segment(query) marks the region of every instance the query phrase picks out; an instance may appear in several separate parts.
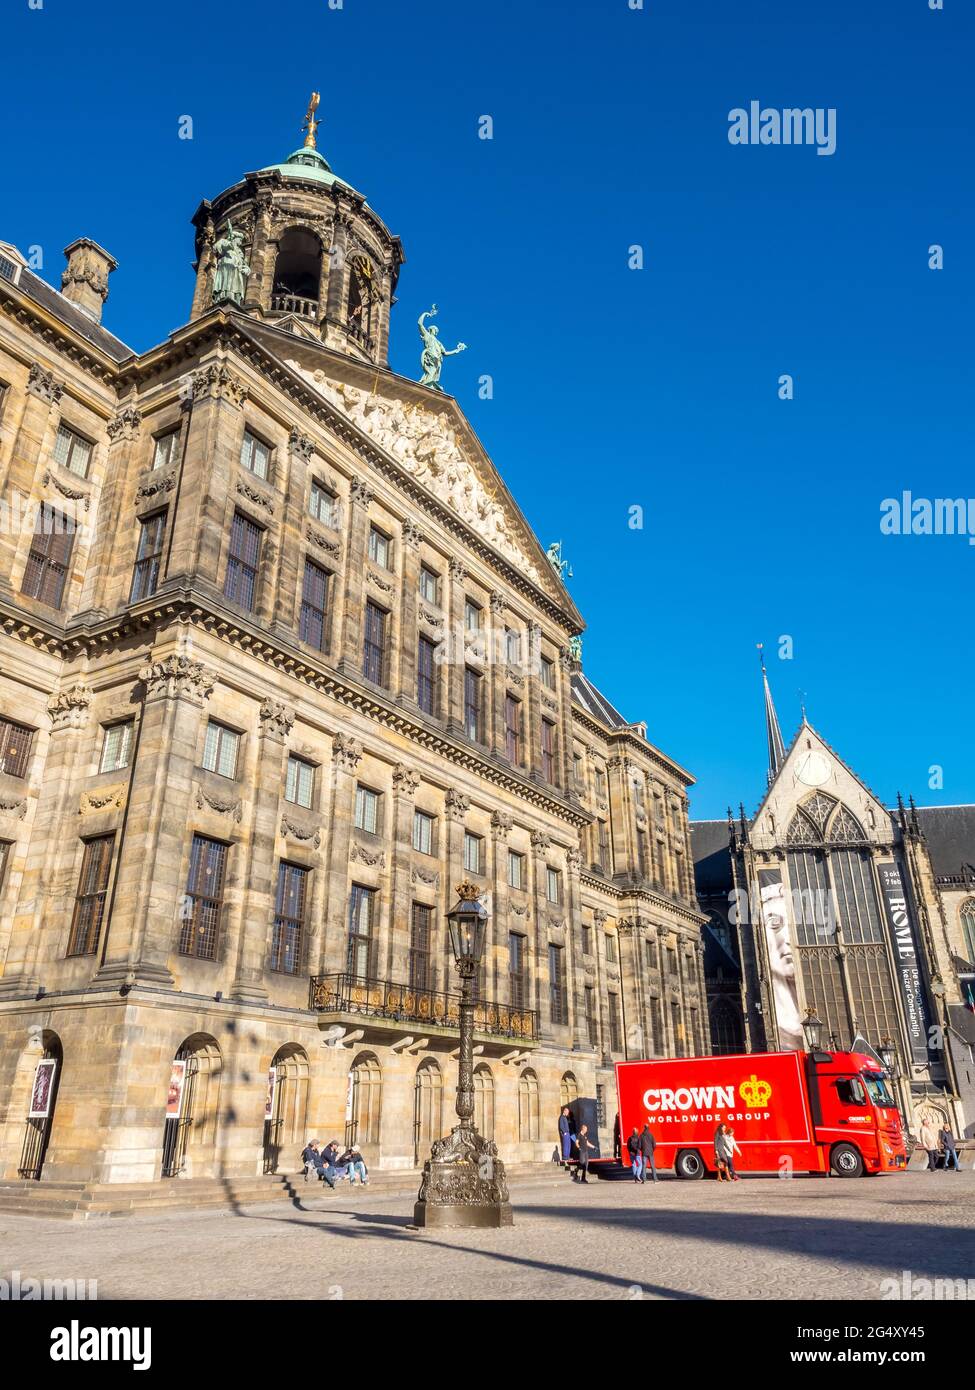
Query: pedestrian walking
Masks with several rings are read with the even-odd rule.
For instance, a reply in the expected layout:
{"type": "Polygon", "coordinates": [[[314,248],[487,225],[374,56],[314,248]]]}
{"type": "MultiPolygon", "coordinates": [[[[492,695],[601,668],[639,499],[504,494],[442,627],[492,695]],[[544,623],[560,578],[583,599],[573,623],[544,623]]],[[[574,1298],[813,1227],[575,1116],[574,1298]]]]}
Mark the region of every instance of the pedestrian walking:
{"type": "Polygon", "coordinates": [[[655,1166],[654,1156],[656,1140],[653,1131],[649,1123],[645,1123],[640,1139],[641,1154],[643,1162],[643,1175],[641,1180],[645,1182],[647,1171],[651,1173],[653,1182],[657,1183],[658,1177],[655,1166]]]}
{"type": "Polygon", "coordinates": [[[940,1142],[944,1155],[944,1166],[946,1171],[952,1167],[956,1172],[960,1172],[960,1167],[955,1138],[949,1126],[945,1122],[939,1133],[940,1142]]]}
{"type": "Polygon", "coordinates": [[[588,1171],[590,1156],[590,1150],[595,1150],[595,1145],[588,1139],[588,1125],[581,1125],[575,1140],[579,1150],[579,1158],[577,1171],[572,1180],[578,1180],[584,1183],[588,1183],[588,1171]]]}
{"type": "Polygon", "coordinates": [[[939,1148],[939,1137],[929,1117],[925,1116],[919,1127],[919,1141],[922,1148],[926,1151],[928,1160],[927,1171],[936,1171],[939,1148]]]}
{"type": "Polygon", "coordinates": [[[571,1113],[568,1106],[564,1106],[559,1119],[559,1137],[562,1167],[566,1165],[571,1156],[571,1152],[574,1135],[571,1113]]]}
{"type": "Polygon", "coordinates": [[[643,1182],[643,1157],[641,1147],[639,1131],[635,1126],[627,1141],[627,1148],[630,1158],[633,1177],[633,1182],[643,1182]]]}
{"type": "Polygon", "coordinates": [[[739,1181],[739,1176],[734,1170],[734,1154],[740,1151],[731,1129],[726,1123],[722,1122],[717,1128],[714,1138],[715,1161],[719,1181],[739,1181]]]}

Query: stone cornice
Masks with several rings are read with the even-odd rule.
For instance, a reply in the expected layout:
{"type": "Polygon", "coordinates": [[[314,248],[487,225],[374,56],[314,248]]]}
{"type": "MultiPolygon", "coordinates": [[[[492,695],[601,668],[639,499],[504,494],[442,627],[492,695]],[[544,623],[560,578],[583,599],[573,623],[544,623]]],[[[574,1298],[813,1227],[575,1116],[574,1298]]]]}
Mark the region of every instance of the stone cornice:
{"type": "Polygon", "coordinates": [[[177,622],[209,632],[225,644],[272,666],[284,675],[399,734],[455,766],[461,767],[577,829],[591,822],[587,813],[548,792],[544,786],[515,775],[485,756],[477,749],[427,724],[376,691],[358,683],[354,677],[312,660],[304,650],[246,621],[188,585],[169,594],[159,594],[109,619],[47,627],[37,616],[19,610],[0,597],[0,632],[67,659],[81,655],[94,656],[142,631],[149,633],[160,623],[177,622]]]}
{"type": "MultiPolygon", "coordinates": [[[[696,780],[689,772],[654,746],[628,730],[613,730],[595,720],[573,703],[572,708],[572,718],[574,723],[605,740],[613,747],[622,744],[640,754],[654,765],[676,777],[687,787],[694,785],[696,780]]],[[[612,756],[612,751],[608,748],[606,757],[612,756]]]]}
{"type": "Polygon", "coordinates": [[[580,886],[594,891],[618,904],[625,899],[665,913],[677,916],[680,920],[696,927],[705,925],[709,919],[707,915],[693,909],[688,905],[657,893],[650,889],[636,889],[631,886],[622,886],[592,875],[583,870],[580,874],[580,886]]]}
{"type": "Polygon", "coordinates": [[[4,280],[0,280],[0,309],[33,337],[67,357],[92,376],[105,383],[112,383],[118,376],[120,364],[82,337],[66,323],[47,311],[20,288],[4,280]]]}

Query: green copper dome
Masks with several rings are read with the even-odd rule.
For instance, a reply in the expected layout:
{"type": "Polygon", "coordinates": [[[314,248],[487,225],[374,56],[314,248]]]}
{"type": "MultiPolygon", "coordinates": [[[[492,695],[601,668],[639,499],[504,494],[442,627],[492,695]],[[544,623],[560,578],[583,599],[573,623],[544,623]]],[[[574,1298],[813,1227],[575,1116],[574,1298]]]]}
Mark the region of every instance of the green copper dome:
{"type": "Polygon", "coordinates": [[[353,189],[346,181],[333,173],[326,159],[315,148],[301,147],[291,154],[286,161],[263,168],[261,172],[276,171],[287,177],[304,178],[329,186],[337,182],[348,188],[353,189]]]}

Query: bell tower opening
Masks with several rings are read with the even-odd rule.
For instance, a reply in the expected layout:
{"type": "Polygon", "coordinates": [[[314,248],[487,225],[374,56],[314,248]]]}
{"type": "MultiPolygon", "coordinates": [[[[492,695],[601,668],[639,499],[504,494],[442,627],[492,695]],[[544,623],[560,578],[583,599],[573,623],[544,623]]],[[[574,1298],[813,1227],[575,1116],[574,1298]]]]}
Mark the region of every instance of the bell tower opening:
{"type": "Polygon", "coordinates": [[[313,320],[318,318],[323,248],[317,236],[303,229],[290,229],[280,239],[275,263],[271,301],[271,313],[292,313],[313,320]]]}

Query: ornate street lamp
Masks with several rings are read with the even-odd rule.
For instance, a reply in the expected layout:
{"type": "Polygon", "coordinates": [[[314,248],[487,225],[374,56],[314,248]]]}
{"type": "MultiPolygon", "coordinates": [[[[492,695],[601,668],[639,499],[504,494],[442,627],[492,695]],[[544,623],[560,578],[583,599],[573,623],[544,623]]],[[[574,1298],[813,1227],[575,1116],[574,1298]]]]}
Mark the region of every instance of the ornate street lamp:
{"type": "Polygon", "coordinates": [[[824,1025],[813,1006],[807,1009],[806,1016],[802,1023],[807,1052],[814,1053],[820,1050],[824,1025]]]}
{"type": "Polygon", "coordinates": [[[488,915],[475,885],[465,882],[458,887],[459,901],[447,917],[453,951],[461,979],[460,1040],[456,1110],[459,1122],[447,1138],[435,1141],[423,1169],[421,1185],[414,1210],[414,1224],[423,1227],[499,1227],[513,1224],[505,1173],[494,1142],[484,1139],[474,1127],[473,1043],[474,1025],[474,984],[484,948],[488,915]]]}
{"type": "Polygon", "coordinates": [[[896,1046],[888,1034],[881,1042],[878,1049],[878,1055],[885,1070],[893,1081],[898,1080],[898,1062],[896,1046]]]}

